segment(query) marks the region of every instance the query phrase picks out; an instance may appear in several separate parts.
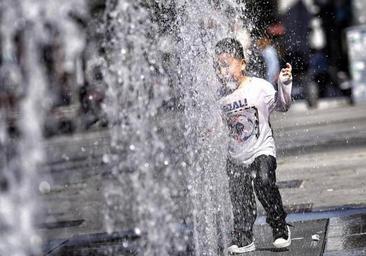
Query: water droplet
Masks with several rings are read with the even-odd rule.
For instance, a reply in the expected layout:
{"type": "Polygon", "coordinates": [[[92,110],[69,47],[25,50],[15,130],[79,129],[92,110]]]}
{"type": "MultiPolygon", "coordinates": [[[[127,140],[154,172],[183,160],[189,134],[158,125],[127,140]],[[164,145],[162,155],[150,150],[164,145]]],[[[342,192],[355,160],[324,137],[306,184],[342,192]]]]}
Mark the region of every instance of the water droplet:
{"type": "Polygon", "coordinates": [[[37,247],[41,245],[42,244],[42,240],[40,236],[36,235],[32,235],[30,240],[33,246],[37,247]]]}
{"type": "Polygon", "coordinates": [[[140,236],[141,234],[141,230],[139,228],[135,228],[134,231],[136,235],[140,236]]]}
{"type": "Polygon", "coordinates": [[[110,156],[108,154],[104,154],[102,158],[103,163],[109,163],[110,161],[110,156]]]}
{"type": "Polygon", "coordinates": [[[68,161],[70,160],[69,156],[68,156],[65,154],[63,154],[62,157],[63,160],[68,161]]]}
{"type": "Polygon", "coordinates": [[[39,185],[39,191],[43,194],[49,193],[51,189],[51,188],[50,184],[46,181],[42,181],[39,185]]]}

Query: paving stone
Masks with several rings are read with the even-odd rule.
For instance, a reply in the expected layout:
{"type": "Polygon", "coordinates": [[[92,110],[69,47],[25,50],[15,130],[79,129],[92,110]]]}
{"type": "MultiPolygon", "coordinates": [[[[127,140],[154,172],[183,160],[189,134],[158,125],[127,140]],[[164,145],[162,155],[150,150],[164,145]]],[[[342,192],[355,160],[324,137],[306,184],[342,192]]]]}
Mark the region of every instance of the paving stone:
{"type": "Polygon", "coordinates": [[[315,221],[309,221],[292,223],[295,228],[291,228],[292,236],[292,242],[291,246],[287,249],[275,249],[272,244],[272,233],[271,228],[267,225],[262,225],[256,226],[255,231],[257,241],[257,249],[255,252],[244,255],[261,256],[269,255],[284,256],[313,256],[322,255],[324,247],[325,237],[325,233],[327,226],[328,220],[319,220],[315,221]],[[317,242],[312,240],[312,235],[319,234],[320,240],[317,242]]]}
{"type": "MultiPolygon", "coordinates": [[[[304,113],[291,112],[274,116],[272,123],[275,131],[279,155],[277,176],[284,202],[289,211],[302,212],[340,208],[346,206],[358,207],[366,205],[366,122],[364,105],[359,107],[309,111],[304,113]]],[[[96,132],[55,138],[49,141],[47,146],[49,169],[45,168],[44,173],[51,176],[54,180],[51,186],[51,192],[43,196],[48,207],[47,211],[53,228],[42,227],[47,230],[45,236],[51,238],[71,238],[83,234],[93,234],[103,231],[103,217],[98,209],[103,208],[102,198],[100,189],[105,169],[101,160],[104,153],[108,152],[110,141],[108,131],[96,132]],[[71,227],[61,227],[62,221],[82,220],[86,220],[79,226],[71,227]]],[[[336,255],[366,255],[365,249],[362,242],[365,238],[365,226],[356,224],[346,224],[347,228],[340,224],[347,221],[331,219],[327,256],[336,255]]],[[[123,245],[114,242],[93,244],[86,248],[69,247],[69,252],[75,253],[63,255],[102,255],[106,249],[114,250],[118,256],[128,253],[123,245]]],[[[278,252],[274,255],[317,255],[319,246],[312,247],[311,235],[301,240],[294,240],[292,246],[289,251],[278,252]]],[[[258,250],[254,255],[273,255],[271,243],[264,241],[272,236],[267,226],[257,226],[256,231],[263,234],[258,236],[258,250]]],[[[307,222],[302,224],[296,223],[301,227],[294,230],[295,237],[307,233],[312,233],[320,224],[310,224],[316,222],[307,222]]],[[[54,245],[58,244],[67,251],[63,243],[70,240],[60,239],[54,245]]],[[[349,223],[358,222],[353,219],[349,223]]]]}
{"type": "Polygon", "coordinates": [[[342,255],[346,256],[351,255],[366,255],[366,214],[359,214],[361,215],[346,216],[348,217],[331,218],[329,222],[329,226],[327,235],[327,239],[325,255],[329,256],[332,255],[342,255]]]}
{"type": "MultiPolygon", "coordinates": [[[[267,225],[256,225],[254,230],[256,242],[257,250],[251,253],[244,254],[250,256],[264,256],[268,255],[289,256],[313,256],[322,255],[324,247],[325,237],[328,220],[319,220],[315,221],[310,221],[293,223],[292,234],[292,245],[287,249],[277,249],[272,246],[272,233],[271,228],[267,225]],[[320,237],[320,241],[313,241],[312,236],[316,234],[320,237]]],[[[128,234],[117,233],[112,235],[102,234],[74,237],[73,239],[50,242],[47,255],[52,256],[77,256],[108,255],[124,255],[128,256],[137,255],[141,256],[144,255],[138,236],[134,236],[133,232],[128,234]]],[[[193,256],[194,254],[190,248],[192,246],[187,246],[186,252],[171,252],[171,256],[193,256]]]]}

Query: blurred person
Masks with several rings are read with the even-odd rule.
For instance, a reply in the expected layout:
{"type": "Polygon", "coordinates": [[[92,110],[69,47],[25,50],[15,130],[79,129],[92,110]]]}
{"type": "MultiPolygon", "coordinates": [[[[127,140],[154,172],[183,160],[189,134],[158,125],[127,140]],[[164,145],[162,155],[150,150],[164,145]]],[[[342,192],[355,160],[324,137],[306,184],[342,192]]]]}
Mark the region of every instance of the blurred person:
{"type": "Polygon", "coordinates": [[[222,85],[220,92],[223,117],[229,127],[230,137],[227,165],[227,172],[229,179],[231,201],[233,206],[234,226],[232,237],[232,244],[227,250],[232,254],[249,252],[255,250],[253,227],[257,214],[255,193],[267,213],[267,222],[273,229],[273,245],[277,248],[284,248],[291,245],[291,233],[286,220],[287,215],[283,207],[282,199],[276,183],[276,147],[269,121],[270,115],[274,110],[287,111],[291,103],[292,77],[292,68],[290,64],[281,70],[278,81],[278,91],[266,80],[246,75],[246,61],[243,48],[239,41],[231,38],[226,38],[216,43],[215,54],[215,71],[222,85]]]}
{"type": "Polygon", "coordinates": [[[331,67],[329,65],[329,61],[326,54],[324,49],[313,49],[310,56],[309,69],[309,73],[311,80],[317,84],[318,97],[330,97],[335,96],[340,94],[338,87],[333,86],[338,82],[333,80],[334,76],[331,75],[330,72],[331,67]]]}
{"type": "Polygon", "coordinates": [[[292,92],[295,98],[303,98],[305,95],[306,88],[309,81],[308,72],[310,57],[310,32],[312,15],[303,1],[299,1],[294,4],[282,18],[282,22],[286,29],[286,33],[284,36],[284,41],[283,46],[286,50],[282,55],[284,59],[292,59],[294,68],[293,71],[293,78],[295,82],[295,85],[292,92]]]}
{"type": "Polygon", "coordinates": [[[20,107],[19,103],[25,95],[25,89],[23,81],[24,70],[21,66],[24,60],[24,29],[19,29],[15,31],[11,43],[15,46],[8,52],[4,52],[5,49],[1,47],[2,44],[5,38],[0,37],[0,112],[3,116],[3,121],[6,122],[6,127],[10,136],[18,136],[20,133],[16,118],[20,107]]]}
{"type": "Polygon", "coordinates": [[[50,90],[52,97],[52,108],[57,108],[57,107],[70,105],[72,100],[72,93],[73,79],[72,74],[66,70],[65,65],[65,51],[66,51],[63,47],[62,43],[61,33],[58,27],[54,24],[46,23],[45,28],[50,36],[51,40],[46,43],[42,46],[43,58],[45,65],[48,82],[50,86],[50,90]]]}
{"type": "Polygon", "coordinates": [[[348,53],[347,48],[345,29],[352,25],[353,18],[352,9],[352,1],[348,0],[315,0],[314,2],[319,9],[317,15],[321,20],[326,39],[326,43],[324,51],[327,57],[329,65],[328,73],[330,77],[331,82],[327,96],[341,96],[342,94],[349,97],[352,102],[351,91],[351,87],[349,81],[350,78],[348,53]]]}
{"type": "Polygon", "coordinates": [[[280,70],[280,64],[277,51],[275,47],[272,45],[272,41],[270,36],[266,33],[264,33],[257,41],[257,43],[256,43],[261,51],[264,60],[266,72],[265,77],[266,80],[273,84],[276,84],[280,70]]]}
{"type": "Polygon", "coordinates": [[[352,24],[352,14],[351,1],[347,0],[337,0],[333,1],[327,0],[315,0],[315,4],[319,7],[319,12],[316,14],[320,17],[325,32],[327,44],[326,47],[326,53],[329,57],[330,65],[338,67],[338,69],[343,70],[348,70],[348,62],[345,39],[345,35],[344,30],[352,24]]]}
{"type": "Polygon", "coordinates": [[[79,94],[79,100],[81,104],[80,108],[81,116],[79,126],[83,129],[88,129],[94,126],[98,126],[105,127],[107,124],[107,117],[102,105],[106,96],[107,86],[105,82],[105,73],[103,72],[105,68],[105,64],[102,58],[96,56],[87,62],[85,74],[86,78],[84,85],[80,87],[79,94]]]}

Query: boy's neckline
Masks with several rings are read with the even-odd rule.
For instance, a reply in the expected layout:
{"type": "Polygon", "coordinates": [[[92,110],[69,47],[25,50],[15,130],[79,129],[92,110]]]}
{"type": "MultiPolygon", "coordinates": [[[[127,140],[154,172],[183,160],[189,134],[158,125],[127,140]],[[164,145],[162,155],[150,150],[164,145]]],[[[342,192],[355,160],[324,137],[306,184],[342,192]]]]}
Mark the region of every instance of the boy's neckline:
{"type": "Polygon", "coordinates": [[[245,78],[240,84],[237,89],[239,89],[246,88],[252,81],[252,77],[246,76],[245,78]]]}

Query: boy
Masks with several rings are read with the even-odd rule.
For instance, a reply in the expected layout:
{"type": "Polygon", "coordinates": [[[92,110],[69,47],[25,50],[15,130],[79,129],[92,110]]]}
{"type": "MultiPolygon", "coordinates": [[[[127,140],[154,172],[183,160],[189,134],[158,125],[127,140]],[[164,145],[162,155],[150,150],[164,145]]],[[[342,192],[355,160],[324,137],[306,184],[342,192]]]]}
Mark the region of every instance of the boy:
{"type": "Polygon", "coordinates": [[[234,222],[234,229],[232,239],[232,245],[227,249],[231,254],[248,252],[255,250],[253,235],[253,227],[256,217],[256,204],[254,191],[267,213],[267,223],[272,227],[274,240],[273,245],[277,248],[285,248],[291,244],[291,237],[290,230],[285,220],[287,215],[284,210],[280,193],[276,183],[276,150],[269,118],[272,110],[287,111],[291,103],[292,77],[292,68],[290,64],[280,72],[277,93],[270,83],[262,79],[245,76],[246,62],[242,45],[236,40],[229,37],[218,42],[215,49],[215,68],[217,75],[223,86],[220,91],[222,97],[220,101],[230,133],[230,139],[227,166],[227,171],[229,178],[230,194],[233,208],[234,222]]]}

